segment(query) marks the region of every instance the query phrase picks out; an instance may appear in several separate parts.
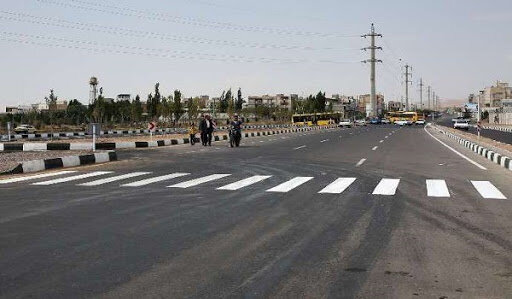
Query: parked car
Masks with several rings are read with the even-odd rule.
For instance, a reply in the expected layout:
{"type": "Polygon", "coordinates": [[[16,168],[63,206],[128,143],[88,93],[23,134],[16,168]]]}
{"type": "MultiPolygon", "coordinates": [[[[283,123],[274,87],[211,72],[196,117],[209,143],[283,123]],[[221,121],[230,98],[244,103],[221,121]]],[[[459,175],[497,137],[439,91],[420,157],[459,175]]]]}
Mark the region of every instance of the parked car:
{"type": "Polygon", "coordinates": [[[346,127],[351,128],[353,125],[352,121],[349,119],[344,119],[340,121],[338,125],[340,127],[346,127]]]}
{"type": "Polygon", "coordinates": [[[406,120],[396,120],[394,123],[395,125],[402,126],[408,125],[408,121],[406,120]]]}
{"type": "Polygon", "coordinates": [[[419,119],[414,123],[417,125],[425,125],[425,120],[423,119],[419,119]]]}
{"type": "Polygon", "coordinates": [[[381,123],[380,119],[376,118],[374,118],[370,120],[370,124],[379,124],[381,123]]]}
{"type": "Polygon", "coordinates": [[[366,126],[367,124],[366,120],[362,119],[358,120],[355,121],[355,125],[360,126],[366,126]]]}
{"type": "Polygon", "coordinates": [[[381,118],[381,123],[384,124],[390,124],[391,123],[389,119],[383,118],[382,120],[381,118]]]}
{"type": "Polygon", "coordinates": [[[460,129],[469,130],[470,125],[468,120],[460,119],[462,120],[459,120],[455,121],[453,125],[454,129],[460,129]]]}
{"type": "Polygon", "coordinates": [[[32,134],[36,133],[36,128],[33,126],[26,124],[22,124],[18,126],[14,129],[14,131],[15,133],[20,134],[32,134]]]}

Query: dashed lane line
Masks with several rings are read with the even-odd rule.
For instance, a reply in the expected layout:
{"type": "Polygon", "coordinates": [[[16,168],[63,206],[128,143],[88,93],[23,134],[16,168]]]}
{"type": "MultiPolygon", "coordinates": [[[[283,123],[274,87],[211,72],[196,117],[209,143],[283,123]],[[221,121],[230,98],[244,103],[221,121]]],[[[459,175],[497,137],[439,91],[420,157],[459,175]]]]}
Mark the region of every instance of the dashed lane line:
{"type": "Polygon", "coordinates": [[[358,167],[362,165],[366,160],[365,158],[361,159],[356,165],[356,167],[358,167]]]}
{"type": "Polygon", "coordinates": [[[297,150],[302,149],[307,147],[308,146],[305,145],[301,146],[294,148],[294,150],[297,150]]]}
{"type": "Polygon", "coordinates": [[[374,146],[372,149],[372,151],[376,151],[378,148],[378,146],[374,146]]]}

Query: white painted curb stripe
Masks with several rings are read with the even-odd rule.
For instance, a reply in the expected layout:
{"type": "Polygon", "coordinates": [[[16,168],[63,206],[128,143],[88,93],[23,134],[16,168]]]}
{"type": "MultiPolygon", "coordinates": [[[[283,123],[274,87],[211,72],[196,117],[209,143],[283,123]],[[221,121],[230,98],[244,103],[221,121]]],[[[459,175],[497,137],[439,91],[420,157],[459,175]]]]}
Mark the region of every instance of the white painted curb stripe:
{"type": "Polygon", "coordinates": [[[0,143],[0,151],[4,151],[4,144],[2,143],[0,143]]]}
{"type": "Polygon", "coordinates": [[[357,178],[339,178],[333,182],[317,193],[337,194],[340,194],[350,186],[356,179],[357,178]]]}
{"type": "Polygon", "coordinates": [[[22,168],[24,173],[33,172],[35,172],[45,170],[45,165],[44,160],[35,160],[31,161],[27,161],[22,163],[22,168]]]}
{"type": "Polygon", "coordinates": [[[96,176],[104,175],[112,173],[111,171],[96,171],[98,172],[93,172],[74,176],[57,179],[35,183],[32,185],[51,185],[65,182],[83,179],[96,176]]]}
{"type": "Polygon", "coordinates": [[[217,188],[217,190],[238,190],[244,187],[257,183],[266,179],[270,178],[272,176],[260,176],[256,175],[258,176],[253,176],[233,183],[217,188]]]}
{"type": "Polygon", "coordinates": [[[98,163],[103,163],[108,162],[110,161],[109,154],[107,153],[96,153],[94,154],[95,158],[95,162],[98,163]]]}
{"type": "Polygon", "coordinates": [[[42,174],[27,176],[20,177],[9,179],[4,180],[0,180],[0,184],[6,184],[11,183],[20,182],[24,181],[50,177],[67,174],[75,173],[77,171],[60,171],[58,172],[57,172],[42,174]]]}
{"type": "Polygon", "coordinates": [[[377,195],[394,195],[399,184],[400,180],[401,179],[381,179],[381,180],[374,190],[372,194],[377,195]]]}
{"type": "Polygon", "coordinates": [[[427,192],[427,196],[432,197],[450,197],[450,194],[446,184],[445,180],[426,180],[427,192]]]}
{"type": "Polygon", "coordinates": [[[150,174],[150,172],[135,172],[122,175],[92,181],[87,183],[79,184],[79,186],[98,186],[104,184],[113,182],[143,175],[150,174]]]}
{"type": "Polygon", "coordinates": [[[47,149],[47,144],[45,143],[23,143],[23,151],[46,151],[47,149]]]}
{"type": "Polygon", "coordinates": [[[191,174],[189,173],[174,173],[172,174],[164,175],[138,181],[137,181],[130,183],[121,185],[121,187],[138,187],[143,186],[154,183],[172,179],[175,178],[181,177],[191,174]]]}
{"type": "Polygon", "coordinates": [[[70,150],[92,150],[92,143],[70,143],[70,150]]]}
{"type": "Polygon", "coordinates": [[[488,199],[507,199],[491,182],[487,181],[471,181],[471,182],[475,188],[480,194],[483,198],[488,199]]]}
{"type": "Polygon", "coordinates": [[[296,177],[292,179],[277,186],[267,190],[265,191],[269,192],[279,192],[283,193],[288,192],[301,185],[313,179],[313,177],[296,177]]]}
{"type": "Polygon", "coordinates": [[[63,167],[69,167],[80,166],[80,161],[79,156],[66,156],[61,158],[63,165],[63,167]]]}
{"type": "Polygon", "coordinates": [[[215,174],[211,175],[195,179],[187,181],[173,185],[167,187],[176,188],[187,188],[199,185],[200,184],[212,181],[226,177],[232,175],[230,174],[215,174]]]}

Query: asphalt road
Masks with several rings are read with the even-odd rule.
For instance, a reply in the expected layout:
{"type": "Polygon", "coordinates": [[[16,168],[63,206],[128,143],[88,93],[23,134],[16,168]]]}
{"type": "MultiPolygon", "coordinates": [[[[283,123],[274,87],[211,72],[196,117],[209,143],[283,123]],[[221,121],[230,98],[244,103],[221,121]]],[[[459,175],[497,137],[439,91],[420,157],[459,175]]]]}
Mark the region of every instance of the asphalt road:
{"type": "Polygon", "coordinates": [[[439,135],[435,136],[472,161],[465,159],[430,136],[423,127],[368,126],[349,129],[338,129],[244,139],[240,148],[228,148],[224,141],[209,147],[184,145],[172,147],[118,152],[121,162],[71,169],[77,172],[8,182],[0,180],[0,298],[182,298],[186,297],[213,298],[323,298],[510,298],[512,289],[512,186],[509,172],[439,135]]]}
{"type": "MultiPolygon", "coordinates": [[[[511,132],[507,132],[489,129],[482,129],[481,132],[481,136],[495,140],[503,143],[512,144],[512,134],[511,132]]],[[[453,122],[450,120],[456,116],[443,116],[442,118],[435,122],[438,124],[444,126],[453,128],[453,122]]],[[[472,126],[467,132],[477,135],[478,133],[476,128],[472,126]]]]}

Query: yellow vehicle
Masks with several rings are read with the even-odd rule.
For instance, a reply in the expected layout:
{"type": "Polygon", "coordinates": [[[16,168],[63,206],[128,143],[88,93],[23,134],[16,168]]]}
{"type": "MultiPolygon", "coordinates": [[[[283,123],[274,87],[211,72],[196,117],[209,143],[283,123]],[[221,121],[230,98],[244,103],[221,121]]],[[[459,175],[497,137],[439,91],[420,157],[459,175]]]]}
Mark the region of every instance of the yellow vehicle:
{"type": "Polygon", "coordinates": [[[343,115],[339,112],[332,112],[330,113],[320,113],[298,114],[294,114],[292,117],[292,124],[299,126],[305,125],[309,126],[318,125],[322,125],[337,124],[340,120],[343,115]]]}
{"type": "Polygon", "coordinates": [[[385,117],[389,119],[391,123],[395,123],[397,121],[406,121],[411,123],[411,124],[416,122],[419,118],[417,112],[407,111],[394,111],[392,112],[388,112],[385,117]]]}

